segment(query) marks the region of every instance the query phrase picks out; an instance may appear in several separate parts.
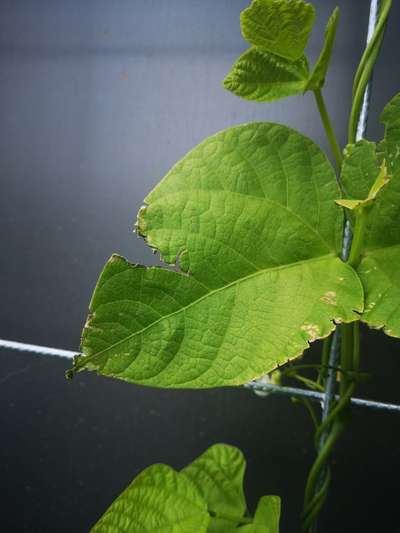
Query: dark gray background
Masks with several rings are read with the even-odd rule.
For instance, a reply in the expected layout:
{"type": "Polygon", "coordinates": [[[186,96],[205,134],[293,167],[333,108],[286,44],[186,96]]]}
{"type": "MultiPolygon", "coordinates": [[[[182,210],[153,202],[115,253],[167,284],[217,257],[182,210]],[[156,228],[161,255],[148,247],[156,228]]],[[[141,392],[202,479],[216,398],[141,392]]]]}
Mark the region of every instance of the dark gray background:
{"type": "MultiPolygon", "coordinates": [[[[93,285],[105,261],[115,250],[135,262],[154,263],[157,259],[130,231],[143,198],[178,158],[207,135],[237,123],[261,119],[281,122],[297,128],[328,148],[311,94],[265,105],[242,101],[222,89],[221,80],[238,54],[246,47],[239,30],[239,15],[247,0],[12,0],[0,2],[0,156],[1,188],[0,337],[76,350],[93,285]]],[[[153,462],[165,462],[180,468],[213,443],[223,441],[239,446],[248,458],[246,487],[252,507],[261,494],[277,493],[283,497],[282,533],[299,532],[298,522],[306,473],[313,459],[311,423],[302,408],[281,397],[262,400],[245,390],[167,391],[136,387],[85,373],[68,383],[63,377],[68,361],[4,351],[0,352],[1,438],[1,530],[9,532],[85,532],[138,471],[153,462]]],[[[320,522],[322,532],[399,531],[398,518],[400,416],[355,410],[352,425],[335,452],[331,496],[320,522]]],[[[352,76],[364,44],[369,1],[317,1],[318,25],[308,49],[313,60],[321,47],[324,22],[337,2],[343,8],[338,38],[325,94],[341,144],[345,142],[352,76]]],[[[378,332],[363,333],[363,369],[374,372],[374,380],[357,392],[372,398],[400,402],[398,387],[399,349],[397,343],[378,332]]],[[[377,117],[386,102],[400,87],[398,51],[399,3],[395,1],[383,49],[375,76],[368,137],[375,140],[383,133],[377,117]]]]}

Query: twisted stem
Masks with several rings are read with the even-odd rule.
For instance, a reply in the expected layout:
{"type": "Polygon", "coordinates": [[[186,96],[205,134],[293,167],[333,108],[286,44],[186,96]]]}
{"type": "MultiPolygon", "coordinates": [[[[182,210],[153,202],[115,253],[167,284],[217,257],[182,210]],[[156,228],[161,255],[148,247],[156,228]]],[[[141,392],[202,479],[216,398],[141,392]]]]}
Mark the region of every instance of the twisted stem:
{"type": "MultiPolygon", "coordinates": [[[[355,381],[360,365],[360,344],[359,321],[352,324],[342,324],[341,329],[341,350],[339,400],[334,404],[328,415],[315,430],[315,444],[317,451],[317,456],[308,476],[305,491],[302,519],[302,531],[312,531],[317,517],[325,502],[329,488],[330,478],[329,460],[337,441],[343,432],[350,419],[350,401],[355,388],[355,381]]],[[[373,68],[379,53],[392,0],[382,0],[376,27],[362,57],[354,79],[353,88],[353,98],[348,130],[348,143],[356,142],[357,128],[362,104],[367,85],[372,73],[373,68]]],[[[354,231],[354,235],[347,261],[351,267],[357,268],[361,259],[363,249],[367,212],[362,210],[357,216],[354,231]]],[[[315,91],[315,97],[322,121],[339,170],[342,162],[341,154],[321,92],[315,91]]],[[[330,340],[324,340],[321,368],[325,368],[327,364],[330,340]]],[[[320,370],[317,383],[325,384],[325,374],[320,370]]]]}

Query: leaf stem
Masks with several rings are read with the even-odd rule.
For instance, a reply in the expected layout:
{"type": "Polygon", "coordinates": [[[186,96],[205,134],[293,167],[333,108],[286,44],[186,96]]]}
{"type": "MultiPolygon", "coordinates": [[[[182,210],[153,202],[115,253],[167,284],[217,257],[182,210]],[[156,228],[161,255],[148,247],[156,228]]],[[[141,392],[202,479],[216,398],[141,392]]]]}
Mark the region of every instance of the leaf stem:
{"type": "Polygon", "coordinates": [[[328,113],[322,93],[320,89],[313,90],[317,105],[327,138],[331,147],[332,152],[335,159],[338,170],[340,170],[342,163],[342,157],[341,150],[337,141],[335,133],[328,113]]]}
{"type": "Polygon", "coordinates": [[[353,238],[349,257],[348,264],[355,269],[359,266],[361,259],[363,249],[365,232],[367,223],[367,216],[369,209],[368,207],[362,207],[356,211],[356,219],[354,228],[353,233],[353,238]]]}

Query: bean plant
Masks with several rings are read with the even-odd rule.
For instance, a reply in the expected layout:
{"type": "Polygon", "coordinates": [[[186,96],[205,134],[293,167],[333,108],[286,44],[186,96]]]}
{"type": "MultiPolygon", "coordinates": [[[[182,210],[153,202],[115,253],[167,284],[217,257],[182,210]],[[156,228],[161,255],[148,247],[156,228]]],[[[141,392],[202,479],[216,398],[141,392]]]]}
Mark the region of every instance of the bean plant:
{"type": "MultiPolygon", "coordinates": [[[[119,255],[113,255],[103,269],[90,302],[90,312],[82,336],[82,354],[76,357],[69,375],[86,370],[146,386],[172,388],[203,388],[240,386],[281,369],[315,390],[325,390],[333,332],[337,329],[341,337],[340,363],[337,370],[339,394],[328,417],[321,423],[309,404],[316,426],[316,443],[325,435],[306,483],[302,521],[303,532],[310,530],[326,498],[330,477],[328,458],[349,420],[349,405],[360,374],[360,322],[394,337],[400,337],[400,93],[385,106],[381,118],[386,130],[379,143],[357,138],[357,125],[365,90],[381,44],[392,0],[382,0],[375,31],[363,55],[354,78],[346,147],[339,147],[322,93],[339,23],[338,7],[330,15],[319,57],[311,68],[304,51],[315,21],[315,7],[302,0],[254,0],[241,14],[241,31],[250,47],[237,59],[224,81],[225,88],[243,99],[267,102],[312,92],[332,151],[335,167],[317,144],[300,132],[278,123],[259,122],[236,125],[205,139],[174,166],[146,198],[137,218],[136,230],[167,266],[159,267],[132,264],[119,255]],[[310,343],[323,338],[320,364],[314,366],[315,379],[305,376],[303,366],[290,362],[299,359],[310,343]],[[343,252],[343,235],[346,224],[353,236],[349,253],[343,252]]],[[[94,532],[229,532],[278,533],[280,501],[277,496],[262,496],[253,517],[248,511],[243,492],[244,458],[238,449],[218,443],[180,472],[164,465],[153,465],[142,472],[113,504],[94,527],[94,532]]]]}

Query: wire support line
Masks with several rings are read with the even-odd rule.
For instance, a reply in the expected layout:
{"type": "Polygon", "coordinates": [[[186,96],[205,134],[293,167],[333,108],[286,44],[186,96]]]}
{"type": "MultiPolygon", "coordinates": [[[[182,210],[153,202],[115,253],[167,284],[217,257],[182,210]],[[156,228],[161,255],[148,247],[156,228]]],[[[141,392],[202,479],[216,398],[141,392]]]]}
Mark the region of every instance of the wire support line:
{"type": "MultiPolygon", "coordinates": [[[[329,415],[335,393],[336,383],[336,374],[332,369],[338,365],[340,354],[340,328],[337,328],[333,335],[328,361],[329,367],[325,388],[325,392],[322,399],[323,412],[322,413],[322,423],[329,415]]],[[[370,100],[372,80],[372,75],[372,71],[364,92],[362,105],[357,125],[356,142],[364,138],[367,126],[370,100]]],[[[380,4],[380,0],[371,0],[366,41],[366,48],[370,42],[377,26],[380,4]]],[[[348,260],[352,242],[352,228],[348,218],[345,223],[341,256],[344,261],[348,260]]],[[[329,432],[328,429],[321,434],[319,448],[323,447],[329,432]]]]}
{"type": "Polygon", "coordinates": [[[8,340],[0,339],[0,348],[10,349],[25,352],[35,353],[39,355],[49,355],[71,359],[80,354],[78,352],[37,345],[14,341],[8,340]]]}
{"type": "MultiPolygon", "coordinates": [[[[362,105],[357,126],[356,137],[356,141],[363,139],[365,135],[368,119],[369,106],[370,102],[372,77],[373,73],[371,73],[371,76],[367,84],[364,92],[362,105]]],[[[380,4],[379,0],[371,0],[369,17],[367,35],[366,41],[366,45],[368,45],[372,37],[378,21],[378,16],[380,4]]]]}
{"type": "MultiPolygon", "coordinates": [[[[257,392],[263,393],[262,396],[276,395],[303,398],[318,402],[324,401],[325,393],[298,388],[262,383],[255,381],[245,385],[245,387],[257,392]]],[[[368,408],[380,411],[387,411],[400,413],[400,405],[357,398],[351,398],[350,403],[355,406],[368,408]]],[[[332,398],[338,400],[340,396],[336,395],[332,398]]]]}
{"type": "MultiPolygon", "coordinates": [[[[258,381],[253,381],[246,384],[244,387],[263,394],[261,396],[275,395],[307,398],[316,402],[320,402],[324,400],[325,394],[323,393],[299,388],[282,386],[275,385],[258,381]]],[[[0,339],[0,348],[8,349],[23,352],[34,353],[40,355],[48,355],[70,359],[78,355],[82,355],[79,352],[32,344],[8,340],[0,339]]],[[[356,406],[364,407],[382,411],[396,412],[400,412],[400,405],[357,398],[352,398],[350,403],[356,406]]],[[[339,399],[336,395],[335,399],[339,399]]]]}

